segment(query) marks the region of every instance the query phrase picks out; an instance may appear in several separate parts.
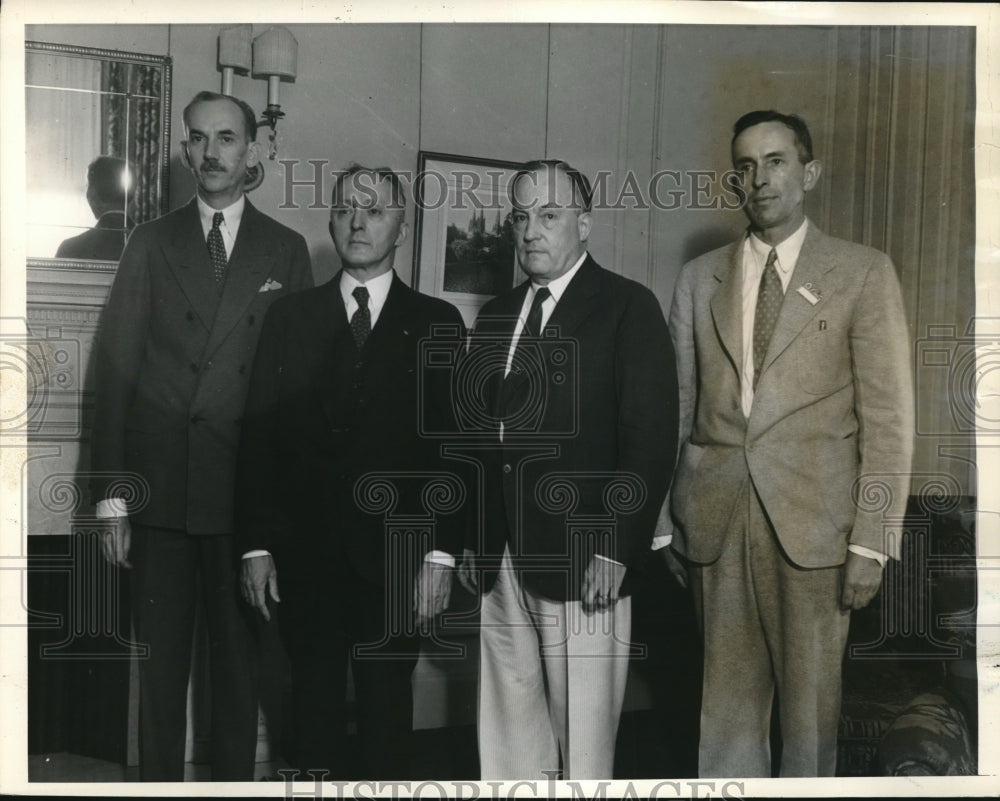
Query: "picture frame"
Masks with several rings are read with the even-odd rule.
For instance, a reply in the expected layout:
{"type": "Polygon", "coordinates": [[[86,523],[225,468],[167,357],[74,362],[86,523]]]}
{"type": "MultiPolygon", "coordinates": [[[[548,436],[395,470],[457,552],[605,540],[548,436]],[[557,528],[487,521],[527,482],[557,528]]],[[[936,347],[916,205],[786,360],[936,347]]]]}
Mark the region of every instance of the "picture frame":
{"type": "Polygon", "coordinates": [[[418,172],[413,184],[414,203],[416,208],[413,284],[418,291],[447,300],[459,309],[467,326],[472,325],[479,310],[489,299],[516,286],[520,278],[510,227],[511,201],[508,185],[522,164],[516,162],[425,151],[419,151],[418,172]]]}

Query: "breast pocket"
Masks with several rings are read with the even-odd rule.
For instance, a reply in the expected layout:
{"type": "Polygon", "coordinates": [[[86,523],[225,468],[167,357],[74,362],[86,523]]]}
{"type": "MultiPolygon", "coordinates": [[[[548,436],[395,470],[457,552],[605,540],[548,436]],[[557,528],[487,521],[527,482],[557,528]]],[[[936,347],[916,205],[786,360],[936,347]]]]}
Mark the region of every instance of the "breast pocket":
{"type": "MultiPolygon", "coordinates": [[[[811,394],[826,395],[842,388],[851,382],[850,359],[850,351],[845,331],[831,328],[824,329],[798,339],[795,344],[796,360],[799,382],[803,390],[811,394]]],[[[817,325],[826,325],[821,322],[817,325]]]]}

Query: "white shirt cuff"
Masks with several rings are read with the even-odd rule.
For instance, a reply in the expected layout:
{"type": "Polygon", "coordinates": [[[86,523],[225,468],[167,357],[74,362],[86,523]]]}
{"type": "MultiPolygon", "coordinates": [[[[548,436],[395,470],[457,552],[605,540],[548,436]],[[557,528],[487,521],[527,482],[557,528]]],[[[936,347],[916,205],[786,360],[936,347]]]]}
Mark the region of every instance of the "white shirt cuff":
{"type": "Polygon", "coordinates": [[[879,563],[880,567],[884,567],[888,557],[882,553],[859,545],[849,544],[847,550],[858,555],[872,559],[879,563]]]}
{"type": "Polygon", "coordinates": [[[595,557],[612,563],[621,565],[621,563],[616,560],[610,558],[600,554],[594,554],[595,557]]]}
{"type": "Polygon", "coordinates": [[[119,497],[114,497],[98,501],[96,508],[96,517],[103,519],[127,516],[127,506],[125,500],[119,497]]]}
{"type": "Polygon", "coordinates": [[[672,534],[665,534],[652,537],[651,550],[656,551],[661,550],[661,549],[670,545],[672,541],[672,534]]]}
{"type": "Polygon", "coordinates": [[[455,558],[449,553],[438,550],[432,550],[425,555],[424,562],[430,562],[453,568],[455,567],[455,558]]]}
{"type": "MultiPolygon", "coordinates": [[[[428,553],[425,557],[425,561],[443,565],[454,569],[455,563],[454,557],[446,552],[434,550],[428,553]]],[[[267,556],[271,553],[266,550],[252,550],[243,554],[242,558],[246,559],[261,556],[267,556]]]]}

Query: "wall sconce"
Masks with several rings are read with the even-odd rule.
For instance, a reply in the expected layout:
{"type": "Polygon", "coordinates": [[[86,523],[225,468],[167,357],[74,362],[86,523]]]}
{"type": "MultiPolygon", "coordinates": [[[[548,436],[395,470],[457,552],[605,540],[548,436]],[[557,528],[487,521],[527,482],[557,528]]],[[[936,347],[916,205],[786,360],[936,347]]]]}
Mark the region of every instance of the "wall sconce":
{"type": "Polygon", "coordinates": [[[252,25],[240,25],[222,29],[219,36],[219,65],[222,69],[222,94],[232,95],[232,74],[237,70],[244,74],[252,70],[252,76],[256,78],[266,78],[268,82],[267,105],[258,124],[269,126],[269,159],[274,160],[277,152],[276,137],[276,122],[285,116],[279,105],[279,86],[282,79],[295,79],[297,72],[297,42],[292,33],[282,26],[274,26],[252,39],[252,25]]]}

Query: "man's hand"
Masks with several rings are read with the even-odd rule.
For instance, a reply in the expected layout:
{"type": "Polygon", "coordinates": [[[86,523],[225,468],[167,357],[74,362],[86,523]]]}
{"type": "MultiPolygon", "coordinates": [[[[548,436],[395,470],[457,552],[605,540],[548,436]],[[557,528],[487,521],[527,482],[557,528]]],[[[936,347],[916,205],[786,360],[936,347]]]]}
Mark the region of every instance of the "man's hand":
{"type": "Polygon", "coordinates": [[[110,529],[103,532],[102,542],[104,558],[111,564],[120,567],[129,568],[133,567],[128,560],[131,543],[131,528],[129,518],[125,515],[112,518],[108,518],[104,521],[110,529]]]}
{"type": "Polygon", "coordinates": [[[845,567],[841,604],[841,608],[858,610],[866,606],[872,599],[878,590],[882,577],[882,568],[876,560],[848,551],[845,567]]]}
{"type": "Polygon", "coordinates": [[[267,606],[265,591],[276,602],[280,603],[280,598],[278,593],[277,572],[272,556],[269,554],[242,559],[240,581],[243,599],[251,606],[259,611],[266,621],[270,621],[270,615],[267,606]]]}
{"type": "Polygon", "coordinates": [[[475,556],[474,552],[467,548],[463,550],[463,556],[458,568],[458,578],[461,586],[474,596],[478,595],[479,591],[479,582],[475,556]]]}
{"type": "Polygon", "coordinates": [[[453,567],[429,561],[424,561],[421,566],[420,571],[414,582],[414,609],[418,626],[424,627],[429,624],[433,617],[447,609],[450,601],[453,567]]]}
{"type": "Polygon", "coordinates": [[[669,545],[658,550],[669,572],[682,588],[688,588],[688,583],[687,568],[678,556],[673,551],[669,545]]]}
{"type": "Polygon", "coordinates": [[[585,614],[591,615],[598,611],[613,608],[618,599],[618,593],[626,572],[626,567],[619,563],[592,555],[584,576],[581,594],[582,607],[585,614]]]}

